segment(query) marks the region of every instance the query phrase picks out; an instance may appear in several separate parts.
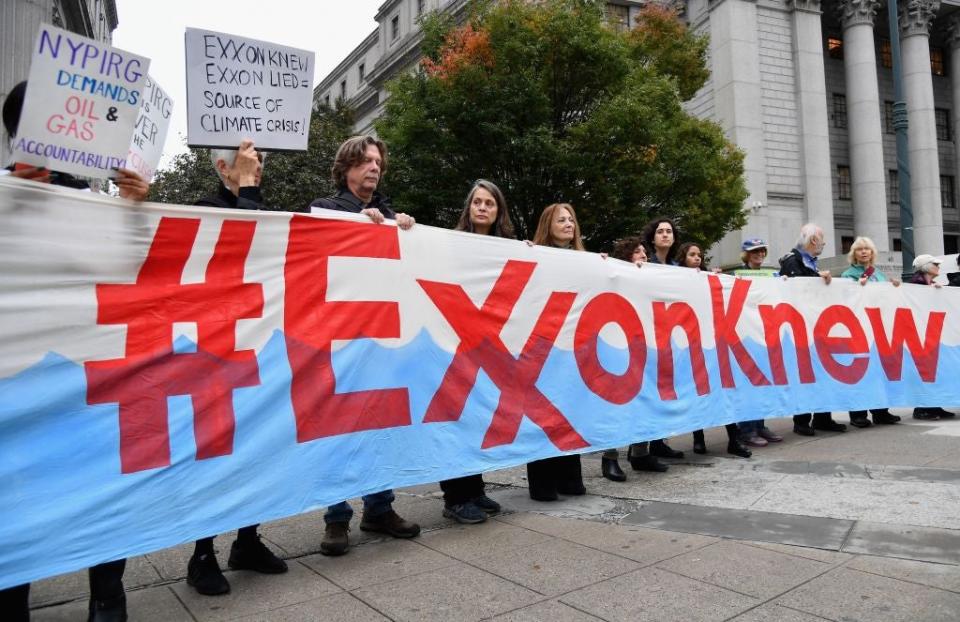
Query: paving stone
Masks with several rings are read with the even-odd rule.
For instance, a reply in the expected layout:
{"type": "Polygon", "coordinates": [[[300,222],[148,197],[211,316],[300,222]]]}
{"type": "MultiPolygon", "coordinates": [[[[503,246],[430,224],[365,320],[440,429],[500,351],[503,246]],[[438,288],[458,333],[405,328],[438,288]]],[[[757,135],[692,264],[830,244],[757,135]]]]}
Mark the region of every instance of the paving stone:
{"type": "Polygon", "coordinates": [[[622,524],[634,524],[660,529],[746,540],[754,540],[838,550],[850,530],[851,522],[836,519],[758,511],[696,506],[681,504],[650,502],[644,504],[640,509],[622,519],[622,524]]]}
{"type": "Polygon", "coordinates": [[[853,555],[830,550],[799,546],[781,544],[768,542],[746,541],[739,541],[744,544],[799,557],[836,565],[851,559],[853,555]]]}
{"type": "Polygon", "coordinates": [[[636,562],[559,539],[549,541],[527,547],[519,551],[507,551],[473,560],[475,565],[543,594],[553,596],[640,568],[636,562]]]}
{"type": "Polygon", "coordinates": [[[888,558],[864,555],[858,556],[844,567],[911,582],[953,591],[960,592],[960,566],[909,560],[888,558]]]}
{"type": "Polygon", "coordinates": [[[651,564],[716,542],[718,538],[653,529],[636,526],[612,524],[560,518],[535,514],[515,514],[499,519],[506,522],[621,556],[644,564],[651,564]]]}
{"type": "MultiPolygon", "coordinates": [[[[194,550],[195,545],[191,542],[151,553],[145,556],[156,569],[164,580],[179,580],[186,578],[188,562],[194,550]]],[[[214,542],[215,551],[222,568],[229,556],[229,548],[235,536],[230,535],[217,537],[214,542]]]]}
{"type": "Polygon", "coordinates": [[[318,554],[299,559],[299,561],[343,589],[350,590],[386,582],[455,564],[456,560],[410,540],[393,539],[385,542],[369,543],[352,547],[347,555],[331,557],[318,554]]]}
{"type": "MultiPolygon", "coordinates": [[[[151,588],[136,590],[127,592],[127,606],[130,622],[193,622],[193,619],[168,586],[160,586],[151,588]]],[[[88,609],[87,598],[64,605],[32,610],[31,615],[31,622],[74,622],[87,619],[88,609]]]]}
{"type": "MultiPolygon", "coordinates": [[[[34,607],[77,599],[83,599],[85,603],[89,594],[89,587],[88,570],[83,570],[33,582],[30,589],[30,606],[34,607]]],[[[126,589],[147,586],[158,582],[160,578],[156,569],[142,556],[128,559],[125,570],[123,580],[126,589]]]]}
{"type": "Polygon", "coordinates": [[[828,619],[804,612],[773,604],[765,604],[750,610],[730,620],[730,622],[768,622],[772,621],[781,622],[821,622],[828,619]]]}
{"type": "Polygon", "coordinates": [[[199,594],[183,582],[174,585],[173,589],[198,622],[229,620],[241,616],[257,614],[314,599],[341,591],[338,587],[297,562],[288,562],[289,572],[279,575],[267,575],[246,571],[228,571],[224,573],[231,585],[231,593],[219,596],[205,596],[199,594]]]}
{"type": "Polygon", "coordinates": [[[393,620],[417,622],[442,621],[470,622],[487,618],[531,604],[541,599],[540,595],[518,585],[462,563],[453,566],[409,577],[392,582],[359,589],[353,594],[393,620]]]}
{"type": "Polygon", "coordinates": [[[610,622],[721,622],[760,603],[757,599],[696,581],[653,567],[649,567],[565,594],[558,600],[610,622]]]}
{"type": "Polygon", "coordinates": [[[596,622],[601,619],[573,608],[557,601],[545,601],[492,618],[491,622],[542,622],[546,620],[553,622],[596,622]]]}
{"type": "MultiPolygon", "coordinates": [[[[950,564],[960,564],[960,531],[953,529],[943,529],[896,525],[859,521],[855,525],[842,549],[844,552],[893,557],[950,564]]],[[[954,503],[944,505],[955,507],[954,503]]]]}
{"type": "Polygon", "coordinates": [[[502,552],[508,552],[551,539],[549,535],[509,524],[500,520],[493,519],[477,525],[456,525],[451,527],[422,534],[417,540],[420,544],[460,560],[469,561],[485,555],[502,552]]]}
{"type": "Polygon", "coordinates": [[[301,622],[305,620],[333,620],[337,622],[378,622],[389,621],[389,618],[382,615],[349,593],[340,593],[264,612],[236,619],[236,622],[301,622]]]}
{"type": "Polygon", "coordinates": [[[775,602],[780,604],[834,620],[842,620],[846,622],[913,622],[920,620],[927,622],[956,622],[960,606],[960,594],[940,590],[840,567],[784,595],[775,602]]]}
{"type": "Polygon", "coordinates": [[[793,557],[780,553],[729,541],[722,541],[693,552],[661,562],[656,566],[691,578],[762,599],[767,599],[782,593],[828,570],[831,566],[827,563],[793,557]]]}
{"type": "Polygon", "coordinates": [[[499,502],[506,512],[532,512],[545,513],[556,516],[577,517],[597,517],[615,511],[618,505],[616,500],[594,495],[572,496],[561,496],[558,501],[548,502],[535,501],[530,498],[527,489],[509,488],[491,492],[489,496],[499,502]]]}

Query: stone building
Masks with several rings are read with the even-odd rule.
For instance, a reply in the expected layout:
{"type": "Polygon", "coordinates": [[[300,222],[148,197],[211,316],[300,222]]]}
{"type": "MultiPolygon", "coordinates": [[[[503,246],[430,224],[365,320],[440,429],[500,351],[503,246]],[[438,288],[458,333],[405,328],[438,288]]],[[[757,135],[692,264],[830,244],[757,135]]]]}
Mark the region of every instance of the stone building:
{"type": "MultiPolygon", "coordinates": [[[[117,12],[115,0],[1,0],[0,5],[0,101],[5,100],[7,94],[12,87],[28,77],[34,42],[41,23],[48,23],[109,44],[112,40],[112,35],[118,24],[117,12]]],[[[0,142],[0,163],[6,164],[10,156],[8,138],[3,130],[3,138],[0,142]]]]}
{"type": "MultiPolygon", "coordinates": [[[[857,234],[873,237],[890,272],[898,270],[900,240],[899,185],[893,128],[893,78],[886,3],[879,0],[673,0],[690,27],[710,36],[710,80],[687,107],[694,115],[715,120],[745,153],[748,225],[724,239],[712,251],[716,263],[729,264],[738,260],[740,242],[747,237],[763,237],[771,244],[771,259],[791,248],[802,223],[813,220],[824,228],[828,244],[824,256],[842,255],[857,234]]],[[[957,200],[960,161],[954,145],[960,122],[960,72],[960,3],[955,0],[901,0],[899,18],[904,90],[907,106],[915,248],[918,253],[957,253],[960,233],[957,200]]],[[[315,101],[332,104],[341,98],[358,110],[357,131],[368,131],[383,108],[386,81],[401,71],[416,70],[420,35],[416,20],[427,10],[463,12],[465,0],[386,0],[375,16],[379,26],[315,88],[315,101]]],[[[628,28],[643,2],[607,2],[605,12],[612,28],[628,28]]]]}

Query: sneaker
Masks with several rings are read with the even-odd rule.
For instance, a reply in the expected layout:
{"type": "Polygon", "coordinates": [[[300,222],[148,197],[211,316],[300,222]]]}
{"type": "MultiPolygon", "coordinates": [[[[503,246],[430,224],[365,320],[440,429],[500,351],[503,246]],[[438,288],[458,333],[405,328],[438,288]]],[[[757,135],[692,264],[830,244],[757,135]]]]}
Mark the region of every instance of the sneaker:
{"type": "Polygon", "coordinates": [[[90,600],[88,607],[88,622],[126,622],[128,619],[125,595],[118,596],[120,597],[103,600],[90,600]]]}
{"type": "Polygon", "coordinates": [[[783,442],[783,437],[775,433],[767,427],[765,426],[759,430],[758,435],[762,438],[772,443],[779,442],[783,442]]]}
{"type": "Polygon", "coordinates": [[[288,568],[284,560],[275,555],[268,547],[264,545],[258,535],[255,541],[245,543],[235,540],[231,547],[231,551],[228,561],[228,566],[232,569],[244,569],[266,574],[281,574],[287,572],[288,568]]]}
{"type": "Polygon", "coordinates": [[[403,519],[392,509],[376,516],[368,516],[365,512],[360,524],[360,530],[371,532],[385,533],[396,538],[413,538],[420,534],[420,525],[403,519]]]}
{"type": "Polygon", "coordinates": [[[478,524],[486,521],[487,517],[486,513],[472,502],[469,501],[464,503],[450,506],[445,506],[442,513],[444,517],[450,518],[462,524],[478,524]]]}
{"type": "Polygon", "coordinates": [[[195,554],[189,559],[188,567],[187,584],[194,588],[200,595],[222,595],[230,592],[230,586],[219,566],[215,554],[211,553],[199,555],[195,554]]]}
{"type": "Polygon", "coordinates": [[[332,522],[326,524],[324,535],[320,545],[320,551],[323,555],[330,556],[339,556],[348,552],[349,546],[349,522],[332,522]]]}
{"type": "Polygon", "coordinates": [[[760,436],[758,435],[748,437],[743,439],[742,443],[749,446],[754,447],[764,447],[768,445],[768,441],[760,436]]]}
{"type": "Polygon", "coordinates": [[[502,511],[502,508],[500,504],[484,494],[471,500],[475,505],[488,514],[496,514],[502,511]]]}

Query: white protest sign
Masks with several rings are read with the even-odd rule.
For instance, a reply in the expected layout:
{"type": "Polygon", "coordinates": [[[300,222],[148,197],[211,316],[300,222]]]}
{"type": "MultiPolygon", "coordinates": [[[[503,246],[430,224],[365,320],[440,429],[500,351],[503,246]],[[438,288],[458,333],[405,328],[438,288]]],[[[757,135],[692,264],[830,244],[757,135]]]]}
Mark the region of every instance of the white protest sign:
{"type": "Polygon", "coordinates": [[[144,90],[139,114],[137,118],[133,136],[130,142],[127,168],[133,170],[150,182],[162,156],[164,144],[170,124],[173,102],[169,95],[159,86],[153,77],[148,75],[144,90]]]}
{"type": "Polygon", "coordinates": [[[52,170],[98,178],[114,177],[113,168],[127,166],[126,158],[137,117],[150,60],[53,26],[41,24],[34,47],[25,99],[13,148],[15,162],[43,166],[52,170]]]}
{"type": "Polygon", "coordinates": [[[315,53],[217,32],[188,28],[185,33],[188,125],[188,142],[189,146],[236,148],[243,138],[251,138],[259,150],[307,150],[311,111],[315,53]]]}

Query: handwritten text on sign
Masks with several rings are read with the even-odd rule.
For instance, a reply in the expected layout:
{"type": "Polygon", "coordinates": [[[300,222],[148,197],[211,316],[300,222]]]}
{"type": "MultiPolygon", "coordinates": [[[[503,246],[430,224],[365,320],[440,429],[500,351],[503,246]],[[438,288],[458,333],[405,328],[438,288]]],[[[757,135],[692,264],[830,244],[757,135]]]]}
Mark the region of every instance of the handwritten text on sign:
{"type": "Polygon", "coordinates": [[[140,106],[150,60],[52,26],[41,24],[35,44],[22,113],[14,144],[14,159],[18,162],[37,165],[64,172],[100,178],[113,177],[112,167],[126,167],[127,154],[140,106]]]}
{"type": "Polygon", "coordinates": [[[173,101],[151,76],[148,76],[130,147],[128,158],[128,167],[138,173],[148,181],[152,179],[161,158],[172,115],[173,101]]]}
{"type": "Polygon", "coordinates": [[[252,138],[259,149],[307,150],[313,90],[314,53],[271,43],[203,30],[188,28],[185,35],[186,51],[188,125],[188,143],[192,146],[203,146],[235,148],[243,138],[252,138]]]}

